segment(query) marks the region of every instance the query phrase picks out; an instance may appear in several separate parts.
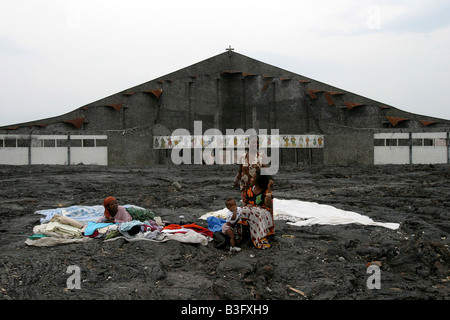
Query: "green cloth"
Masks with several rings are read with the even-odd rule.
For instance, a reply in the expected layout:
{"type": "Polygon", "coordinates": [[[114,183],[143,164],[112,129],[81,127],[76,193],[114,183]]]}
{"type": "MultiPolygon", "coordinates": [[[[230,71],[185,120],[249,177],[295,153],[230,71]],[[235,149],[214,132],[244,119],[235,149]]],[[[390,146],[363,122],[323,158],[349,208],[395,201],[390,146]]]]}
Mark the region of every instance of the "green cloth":
{"type": "Polygon", "coordinates": [[[36,240],[42,238],[47,237],[46,235],[42,234],[35,234],[29,237],[27,238],[31,240],[36,240]]]}
{"type": "Polygon", "coordinates": [[[118,231],[114,230],[115,231],[112,231],[106,235],[105,240],[107,240],[121,235],[122,234],[118,231]]]}
{"type": "Polygon", "coordinates": [[[132,219],[132,220],[145,221],[150,220],[154,220],[154,214],[151,210],[147,209],[143,209],[134,207],[126,207],[126,211],[131,215],[132,219]]]}

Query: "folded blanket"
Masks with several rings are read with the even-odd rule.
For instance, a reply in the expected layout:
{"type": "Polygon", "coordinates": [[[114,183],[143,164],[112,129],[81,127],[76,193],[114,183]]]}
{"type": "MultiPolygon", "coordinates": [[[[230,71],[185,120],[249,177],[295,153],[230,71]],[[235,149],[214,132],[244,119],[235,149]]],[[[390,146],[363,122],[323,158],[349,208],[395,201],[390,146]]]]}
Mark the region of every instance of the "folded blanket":
{"type": "Polygon", "coordinates": [[[51,218],[51,220],[49,221],[57,222],[75,227],[80,229],[83,228],[84,225],[80,222],[74,219],[56,214],[51,218]]]}
{"type": "Polygon", "coordinates": [[[82,236],[81,229],[70,225],[54,221],[52,221],[46,225],[45,231],[59,233],[57,234],[61,234],[62,237],[67,238],[78,238],[82,236]]]}

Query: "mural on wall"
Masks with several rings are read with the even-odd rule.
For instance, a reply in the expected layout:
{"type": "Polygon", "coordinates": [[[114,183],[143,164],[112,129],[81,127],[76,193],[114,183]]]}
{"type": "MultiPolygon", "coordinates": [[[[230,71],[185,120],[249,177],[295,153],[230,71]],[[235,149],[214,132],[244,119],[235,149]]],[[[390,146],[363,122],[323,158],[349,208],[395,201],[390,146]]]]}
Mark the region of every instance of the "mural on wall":
{"type": "MultiPolygon", "coordinates": [[[[153,149],[172,149],[176,146],[182,148],[248,148],[248,136],[240,135],[227,136],[217,135],[204,135],[200,136],[153,136],[153,149]]],[[[275,136],[267,135],[259,136],[259,144],[260,148],[269,148],[273,147],[286,148],[324,148],[324,135],[309,135],[281,135],[275,136]]]]}

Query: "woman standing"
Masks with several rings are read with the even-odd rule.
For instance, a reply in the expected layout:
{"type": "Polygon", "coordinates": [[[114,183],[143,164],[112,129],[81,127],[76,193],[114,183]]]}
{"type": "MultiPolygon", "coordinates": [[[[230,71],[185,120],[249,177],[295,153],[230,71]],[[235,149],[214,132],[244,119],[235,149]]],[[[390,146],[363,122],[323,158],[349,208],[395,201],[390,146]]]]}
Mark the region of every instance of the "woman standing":
{"type": "Polygon", "coordinates": [[[250,182],[256,171],[259,170],[267,164],[267,158],[263,151],[259,151],[259,140],[258,136],[251,136],[249,139],[249,150],[241,157],[238,173],[234,179],[234,183],[235,187],[240,187],[241,196],[243,203],[246,203],[246,189],[250,186],[250,182]]]}

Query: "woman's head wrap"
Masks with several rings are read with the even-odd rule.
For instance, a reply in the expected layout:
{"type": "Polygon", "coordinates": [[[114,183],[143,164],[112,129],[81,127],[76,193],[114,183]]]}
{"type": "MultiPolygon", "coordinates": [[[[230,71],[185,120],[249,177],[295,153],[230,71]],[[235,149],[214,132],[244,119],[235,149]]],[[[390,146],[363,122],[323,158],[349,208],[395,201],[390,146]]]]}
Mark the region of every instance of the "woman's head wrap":
{"type": "Polygon", "coordinates": [[[106,207],[113,201],[117,201],[114,197],[110,196],[110,197],[105,198],[103,204],[104,208],[105,206],[105,210],[104,214],[106,218],[110,219],[111,217],[111,215],[108,208],[106,207]]]}

